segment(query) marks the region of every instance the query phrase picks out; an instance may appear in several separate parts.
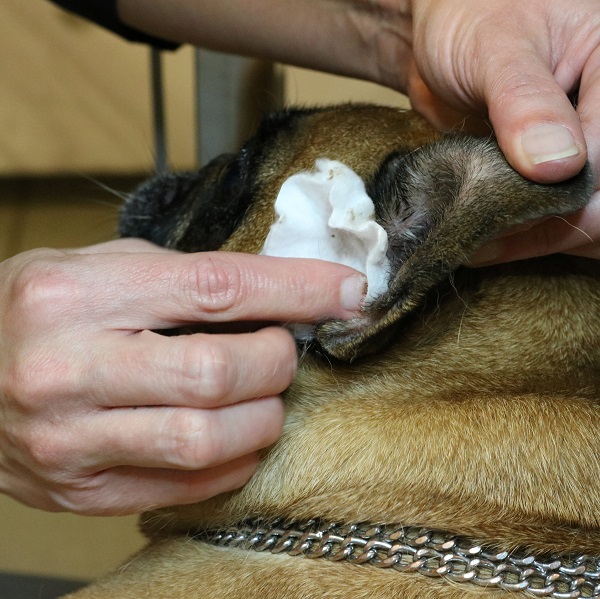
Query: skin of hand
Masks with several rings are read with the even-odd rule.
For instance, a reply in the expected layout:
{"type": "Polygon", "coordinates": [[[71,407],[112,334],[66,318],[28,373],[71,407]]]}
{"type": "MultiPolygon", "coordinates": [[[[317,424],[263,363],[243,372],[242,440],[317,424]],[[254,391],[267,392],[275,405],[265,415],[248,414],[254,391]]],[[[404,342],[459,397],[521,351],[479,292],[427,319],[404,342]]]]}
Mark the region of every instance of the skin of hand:
{"type": "MultiPolygon", "coordinates": [[[[79,251],[37,250],[0,263],[3,284],[0,297],[0,490],[26,503],[47,509],[99,514],[123,514],[162,505],[193,502],[243,484],[256,468],[257,451],[275,441],[281,430],[283,411],[278,395],[291,381],[295,367],[294,343],[283,329],[271,326],[252,333],[166,337],[152,331],[188,323],[257,320],[311,322],[328,316],[349,317],[359,305],[363,281],[354,271],[326,263],[228,255],[181,256],[139,241],[123,240],[79,251]]],[[[525,177],[549,183],[573,176],[588,158],[600,186],[600,3],[596,0],[503,0],[487,3],[476,0],[235,0],[120,0],[118,9],[125,22],[153,34],[204,47],[262,57],[375,81],[407,93],[414,107],[441,129],[482,131],[491,124],[508,161],[525,177]],[[568,99],[577,90],[577,108],[568,99]]],[[[560,251],[600,258],[600,193],[598,189],[587,208],[565,219],[550,219],[508,233],[485,247],[472,259],[475,264],[498,262],[560,251]]]]}
{"type": "Polygon", "coordinates": [[[407,93],[414,108],[441,129],[488,133],[491,126],[508,161],[522,175],[545,184],[567,179],[577,173],[588,158],[594,171],[597,190],[587,208],[565,219],[551,219],[512,231],[481,249],[473,264],[509,261],[558,251],[600,258],[600,3],[596,0],[530,0],[502,0],[491,2],[472,0],[265,0],[249,3],[239,0],[175,0],[160,3],[143,0],[119,0],[119,12],[127,23],[153,34],[214,49],[247,54],[374,81],[407,93]],[[576,93],[578,106],[574,108],[569,97],[576,93]]]}
{"type": "Polygon", "coordinates": [[[560,252],[600,259],[600,4],[592,0],[577,0],[566,5],[554,0],[535,0],[522,5],[514,0],[482,4],[474,0],[417,0],[413,3],[414,55],[407,82],[407,88],[414,105],[435,124],[443,128],[453,127],[462,118],[468,127],[478,129],[485,119],[492,125],[501,147],[511,165],[525,176],[539,182],[550,183],[569,178],[578,172],[588,158],[594,174],[596,191],[586,208],[566,218],[553,217],[508,231],[499,238],[483,246],[471,262],[476,265],[504,262],[560,252]],[[576,108],[571,102],[574,95],[578,97],[576,108]]]}
{"type": "Polygon", "coordinates": [[[227,253],[179,254],[140,240],[120,240],[80,250],[33,250],[0,263],[0,422],[0,490],[24,503],[47,510],[102,515],[120,515],[166,505],[194,502],[243,485],[251,476],[258,464],[258,451],[272,444],[282,432],[283,408],[279,395],[291,382],[296,369],[296,349],[291,335],[279,325],[237,334],[198,333],[170,337],[154,332],[187,324],[263,321],[313,322],[328,317],[351,317],[357,313],[364,293],[364,277],[351,269],[322,261],[283,259],[227,253]]]}

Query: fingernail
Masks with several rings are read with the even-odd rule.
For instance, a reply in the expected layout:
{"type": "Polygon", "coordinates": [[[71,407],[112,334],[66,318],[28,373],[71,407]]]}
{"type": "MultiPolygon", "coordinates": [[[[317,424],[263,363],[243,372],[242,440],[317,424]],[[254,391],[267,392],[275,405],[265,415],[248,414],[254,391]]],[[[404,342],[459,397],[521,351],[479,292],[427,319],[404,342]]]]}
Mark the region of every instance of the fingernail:
{"type": "Polygon", "coordinates": [[[367,290],[367,284],[366,277],[354,275],[347,278],[342,282],[341,289],[341,307],[346,310],[351,311],[356,311],[361,309],[367,290]]]}
{"type": "Polygon", "coordinates": [[[532,164],[535,165],[565,158],[579,154],[579,149],[576,144],[573,136],[567,128],[561,125],[547,123],[532,127],[523,134],[521,140],[523,150],[532,164]]]}
{"type": "Polygon", "coordinates": [[[470,259],[469,264],[472,265],[482,265],[493,261],[498,258],[501,252],[501,247],[499,243],[491,241],[487,243],[478,250],[474,256],[470,259]]]}

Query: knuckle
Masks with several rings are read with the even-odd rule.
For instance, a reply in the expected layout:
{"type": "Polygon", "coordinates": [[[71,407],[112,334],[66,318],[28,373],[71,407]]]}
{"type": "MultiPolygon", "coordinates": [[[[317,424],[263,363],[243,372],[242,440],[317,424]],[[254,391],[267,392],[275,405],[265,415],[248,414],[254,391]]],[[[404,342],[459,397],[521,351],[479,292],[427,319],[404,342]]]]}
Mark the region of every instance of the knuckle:
{"type": "Polygon", "coordinates": [[[219,441],[220,436],[215,429],[217,424],[209,413],[205,412],[179,409],[174,411],[165,424],[161,442],[164,458],[171,467],[186,469],[201,469],[209,467],[218,461],[222,447],[219,441]]]}
{"type": "Polygon", "coordinates": [[[214,253],[205,255],[202,261],[191,271],[190,279],[186,284],[190,293],[193,295],[192,300],[200,311],[210,313],[221,313],[231,310],[236,304],[242,300],[244,291],[242,281],[242,275],[239,268],[230,260],[220,255],[214,253]]]}
{"type": "Polygon", "coordinates": [[[117,499],[113,494],[107,493],[98,476],[92,475],[93,476],[71,479],[63,483],[53,497],[54,503],[59,506],[60,510],[85,516],[93,516],[124,515],[125,511],[116,507],[117,499]]]}
{"type": "Polygon", "coordinates": [[[60,480],[68,469],[71,451],[65,437],[54,430],[39,426],[31,426],[20,433],[20,446],[27,455],[34,470],[47,480],[60,480]]]}
{"type": "Polygon", "coordinates": [[[51,328],[61,316],[66,304],[70,306],[76,293],[72,279],[65,271],[62,265],[62,260],[56,256],[41,255],[34,253],[19,269],[12,279],[9,292],[11,317],[10,321],[19,323],[20,328],[28,326],[37,330],[51,328]]]}
{"type": "Polygon", "coordinates": [[[220,402],[227,397],[230,391],[234,375],[233,359],[224,343],[213,336],[201,335],[198,338],[184,347],[179,376],[178,391],[183,398],[193,404],[201,400],[204,407],[205,406],[220,402]]]}
{"type": "Polygon", "coordinates": [[[69,392],[70,387],[69,382],[72,377],[71,369],[67,363],[60,355],[41,350],[37,351],[28,350],[26,351],[15,351],[13,357],[4,365],[1,386],[3,395],[11,400],[19,409],[29,413],[35,413],[55,398],[65,399],[69,392]]]}
{"type": "Polygon", "coordinates": [[[283,373],[283,381],[286,389],[292,381],[297,370],[298,356],[298,352],[296,344],[293,337],[285,329],[278,329],[277,332],[279,336],[279,343],[276,345],[277,349],[276,357],[277,363],[277,370],[283,373]]]}
{"type": "Polygon", "coordinates": [[[59,507],[60,511],[67,512],[83,516],[108,515],[99,503],[97,494],[89,491],[84,491],[71,489],[67,489],[55,494],[54,498],[54,503],[59,507]]]}

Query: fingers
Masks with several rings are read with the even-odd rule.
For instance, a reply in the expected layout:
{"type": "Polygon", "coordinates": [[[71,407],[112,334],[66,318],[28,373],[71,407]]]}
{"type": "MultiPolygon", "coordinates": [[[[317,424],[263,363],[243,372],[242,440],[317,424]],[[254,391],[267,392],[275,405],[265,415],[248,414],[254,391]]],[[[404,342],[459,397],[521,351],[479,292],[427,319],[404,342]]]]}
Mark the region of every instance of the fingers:
{"type": "Polygon", "coordinates": [[[263,256],[217,252],[186,254],[153,251],[148,253],[97,254],[80,256],[78,272],[69,274],[79,282],[77,288],[70,291],[71,301],[98,306],[98,311],[87,312],[90,318],[109,317],[111,326],[131,330],[166,328],[197,322],[220,322],[242,320],[256,320],[310,322],[330,317],[346,318],[354,315],[361,305],[365,291],[365,278],[352,269],[325,261],[274,258],[263,256]]]}
{"type": "Polygon", "coordinates": [[[596,183],[596,189],[600,189],[600,44],[588,60],[583,70],[579,91],[579,98],[577,110],[586,139],[588,147],[588,156],[594,175],[596,183]]]}
{"type": "Polygon", "coordinates": [[[252,454],[218,467],[204,470],[187,472],[172,470],[160,470],[125,467],[108,470],[93,479],[91,490],[78,489],[60,497],[59,501],[60,509],[86,514],[101,515],[126,515],[167,506],[196,503],[223,493],[237,489],[246,484],[258,467],[259,455],[252,454]]]}
{"type": "Polygon", "coordinates": [[[76,430],[44,444],[44,450],[37,456],[44,472],[55,472],[48,485],[48,475],[42,486],[54,488],[48,508],[100,515],[132,513],[162,506],[196,502],[239,487],[246,483],[258,465],[257,451],[274,443],[281,433],[283,422],[283,403],[277,398],[265,398],[212,410],[198,410],[179,408],[116,409],[82,419],[76,430]]]}
{"type": "Polygon", "coordinates": [[[52,511],[67,511],[85,515],[106,516],[118,516],[132,514],[167,506],[195,503],[223,493],[237,489],[247,483],[258,467],[260,457],[256,454],[250,454],[221,466],[197,471],[181,471],[170,469],[162,469],[127,467],[116,467],[77,481],[68,487],[62,486],[56,489],[46,497],[37,499],[32,505],[52,511]]]}
{"type": "Polygon", "coordinates": [[[165,405],[210,408],[229,404],[252,398],[278,395],[290,385],[296,369],[297,355],[295,344],[290,334],[282,328],[271,327],[251,333],[234,335],[209,335],[203,334],[166,337],[147,331],[125,337],[117,343],[112,341],[108,347],[97,348],[97,358],[86,362],[88,372],[82,372],[81,380],[94,379],[94,384],[87,392],[88,400],[104,407],[165,405]]]}
{"type": "Polygon", "coordinates": [[[76,472],[79,478],[116,466],[131,466],[147,468],[171,468],[181,470],[201,470],[221,465],[257,451],[274,443],[280,435],[283,424],[283,404],[279,398],[263,398],[210,410],[163,407],[134,409],[118,408],[74,418],[64,427],[60,435],[57,430],[39,430],[40,439],[30,442],[34,462],[49,472],[76,472]]]}
{"type": "Polygon", "coordinates": [[[421,76],[415,63],[411,62],[408,71],[407,93],[411,101],[412,107],[429,121],[433,126],[442,131],[451,131],[483,136],[490,136],[491,128],[488,122],[479,116],[474,115],[467,109],[459,110],[451,106],[439,96],[433,93],[421,76]]]}
{"type": "Polygon", "coordinates": [[[143,409],[146,413],[138,418],[136,414],[121,414],[122,410],[112,411],[95,420],[94,427],[104,426],[104,439],[112,449],[109,455],[102,456],[98,449],[92,453],[88,466],[94,471],[103,468],[126,464],[133,466],[190,470],[201,470],[224,464],[267,447],[274,443],[281,434],[284,410],[281,400],[277,398],[263,398],[211,410],[159,408],[143,409]],[[136,438],[130,435],[131,425],[150,432],[148,436],[136,438]]]}
{"type": "Polygon", "coordinates": [[[544,183],[556,182],[573,176],[582,169],[587,157],[586,144],[580,121],[565,92],[558,84],[548,66],[547,61],[532,49],[517,46],[511,49],[501,48],[497,51],[504,59],[494,70],[488,69],[486,76],[485,99],[488,105],[489,117],[495,131],[500,146],[511,165],[523,175],[533,180],[544,183]]]}
{"type": "Polygon", "coordinates": [[[290,384],[296,367],[296,347],[288,331],[273,326],[253,333],[161,336],[150,329],[192,323],[275,320],[298,322],[355,314],[364,294],[364,277],[348,268],[326,262],[228,254],[185,255],[163,250],[138,240],[128,240],[80,251],[34,251],[2,263],[5,284],[0,297],[6,319],[2,320],[0,384],[4,425],[0,439],[0,490],[36,507],[92,513],[125,513],[153,506],[197,501],[245,483],[256,465],[256,452],[274,442],[282,431],[283,407],[277,396],[290,384]]]}
{"type": "Polygon", "coordinates": [[[588,205],[584,209],[566,217],[551,217],[536,224],[528,230],[518,232],[513,235],[499,238],[484,245],[470,261],[470,265],[479,266],[518,260],[560,252],[596,258],[600,258],[600,192],[596,192],[588,205]]]}
{"type": "Polygon", "coordinates": [[[205,410],[166,407],[131,409],[114,409],[61,417],[58,421],[42,421],[33,426],[11,427],[10,436],[22,447],[28,448],[25,460],[21,450],[6,453],[5,459],[12,466],[0,481],[9,493],[31,505],[55,511],[66,510],[89,514],[125,514],[159,506],[195,502],[241,486],[250,478],[258,463],[257,451],[273,444],[281,433],[284,416],[283,404],[279,398],[263,398],[217,409],[205,410]]]}
{"type": "MultiPolygon", "coordinates": [[[[332,315],[347,317],[358,310],[364,296],[364,277],[349,269],[345,269],[327,262],[272,258],[242,254],[209,253],[201,257],[193,255],[187,269],[173,270],[167,263],[164,275],[171,276],[170,285],[175,292],[176,304],[172,305],[171,319],[189,320],[190,316],[206,321],[218,322],[237,320],[276,320],[298,322],[319,320],[332,315]]],[[[157,291],[152,284],[146,296],[152,301],[152,288],[157,291]]],[[[168,298],[161,298],[168,305],[168,298]]]]}
{"type": "Polygon", "coordinates": [[[455,119],[454,128],[462,125],[461,114],[487,114],[503,151],[511,165],[523,175],[538,182],[549,183],[567,179],[579,172],[587,159],[586,142],[593,143],[597,136],[587,127],[597,114],[597,93],[587,91],[599,85],[596,78],[598,45],[598,4],[587,0],[578,0],[565,11],[559,3],[552,0],[526,7],[516,0],[485,4],[472,0],[463,0],[449,4],[432,0],[421,0],[414,4],[414,56],[418,69],[413,69],[410,94],[415,106],[436,124],[448,129],[449,119],[455,119]],[[578,115],[567,96],[580,85],[580,101],[585,98],[578,115]],[[583,118],[583,109],[591,114],[586,124],[583,118]]]}

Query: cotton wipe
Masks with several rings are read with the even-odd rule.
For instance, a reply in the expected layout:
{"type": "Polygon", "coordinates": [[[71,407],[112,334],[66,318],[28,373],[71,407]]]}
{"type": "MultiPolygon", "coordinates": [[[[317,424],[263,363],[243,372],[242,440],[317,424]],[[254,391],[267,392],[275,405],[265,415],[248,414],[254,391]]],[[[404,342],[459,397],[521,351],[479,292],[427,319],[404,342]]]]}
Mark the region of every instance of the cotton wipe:
{"type": "Polygon", "coordinates": [[[282,257],[312,258],[331,261],[349,266],[366,275],[368,284],[366,300],[371,300],[387,290],[390,268],[386,254],[388,241],[386,231],[376,222],[373,202],[367,194],[362,179],[350,168],[338,161],[318,159],[314,171],[295,174],[284,182],[275,203],[276,221],[272,226],[260,254],[282,257]]]}

